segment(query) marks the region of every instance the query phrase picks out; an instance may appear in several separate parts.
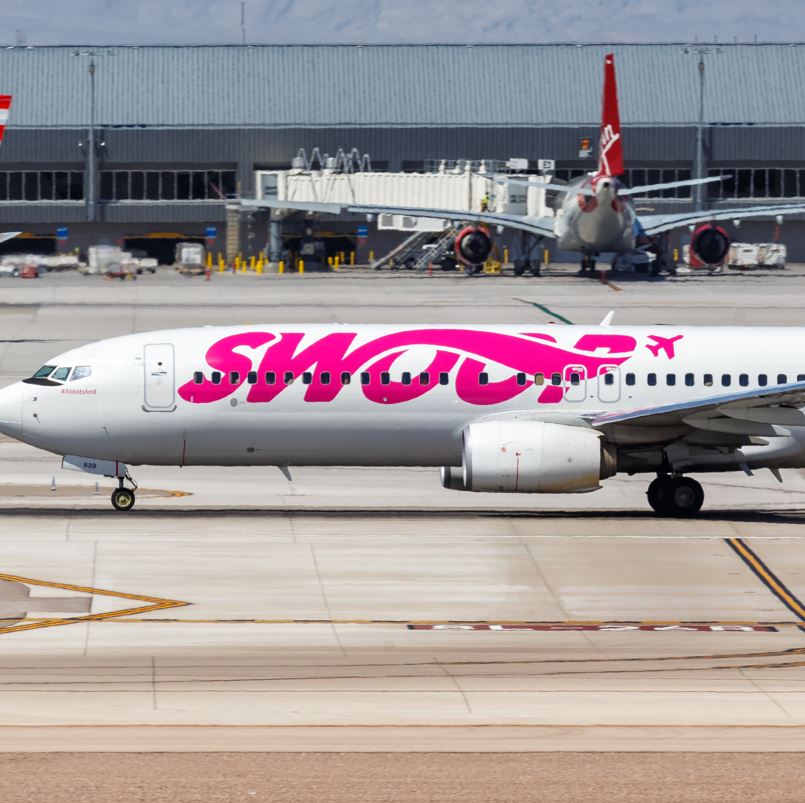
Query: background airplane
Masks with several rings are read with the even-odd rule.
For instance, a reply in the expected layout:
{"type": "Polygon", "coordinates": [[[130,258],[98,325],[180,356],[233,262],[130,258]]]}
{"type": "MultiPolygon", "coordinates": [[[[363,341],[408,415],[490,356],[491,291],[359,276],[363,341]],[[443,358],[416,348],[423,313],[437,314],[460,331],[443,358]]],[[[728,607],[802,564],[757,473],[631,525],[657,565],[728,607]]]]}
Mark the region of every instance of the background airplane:
{"type": "Polygon", "coordinates": [[[481,211],[474,213],[431,207],[402,207],[263,199],[261,205],[275,208],[333,214],[353,213],[370,215],[387,214],[465,221],[469,224],[456,236],[454,248],[457,259],[466,265],[479,265],[486,261],[493,247],[489,226],[504,227],[555,240],[560,250],[580,253],[582,270],[594,270],[596,256],[603,253],[624,254],[639,248],[663,251],[662,235],[680,227],[693,227],[691,249],[702,264],[721,265],[728,252],[731,239],[715,222],[760,217],[776,217],[805,212],[805,204],[779,204],[665,214],[637,215],[632,200],[634,196],[660,190],[705,184],[724,180],[725,176],[626,187],[618,177],[624,174],[624,165],[614,55],[607,54],[604,65],[603,103],[597,171],[565,184],[550,182],[536,184],[503,176],[494,177],[491,181],[541,187],[553,194],[554,216],[537,217],[481,211]]]}

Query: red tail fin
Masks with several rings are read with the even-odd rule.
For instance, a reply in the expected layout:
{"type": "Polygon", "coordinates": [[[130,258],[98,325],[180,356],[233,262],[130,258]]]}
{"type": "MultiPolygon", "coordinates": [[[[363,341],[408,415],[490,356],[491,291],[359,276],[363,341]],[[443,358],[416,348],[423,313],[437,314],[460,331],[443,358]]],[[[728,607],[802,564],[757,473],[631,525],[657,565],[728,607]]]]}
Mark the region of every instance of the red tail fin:
{"type": "Polygon", "coordinates": [[[0,95],[0,142],[2,142],[6,124],[8,117],[12,99],[12,95],[0,95]]]}
{"type": "Polygon", "coordinates": [[[620,127],[614,59],[614,54],[605,55],[602,118],[600,137],[598,173],[613,176],[621,175],[624,171],[620,127]]]}

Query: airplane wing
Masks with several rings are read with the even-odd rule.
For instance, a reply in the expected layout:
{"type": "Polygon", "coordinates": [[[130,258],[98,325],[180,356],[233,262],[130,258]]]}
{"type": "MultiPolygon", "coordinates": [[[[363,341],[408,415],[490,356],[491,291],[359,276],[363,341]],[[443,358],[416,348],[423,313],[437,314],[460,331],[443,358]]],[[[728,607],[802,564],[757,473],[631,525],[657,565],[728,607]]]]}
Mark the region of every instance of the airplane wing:
{"type": "Polygon", "coordinates": [[[330,203],[272,199],[248,200],[241,201],[241,206],[294,210],[333,214],[351,213],[372,215],[389,214],[479,223],[521,230],[544,237],[555,237],[554,228],[554,218],[500,214],[491,212],[469,212],[457,210],[435,208],[380,206],[343,203],[330,203]]]}
{"type": "Polygon", "coordinates": [[[607,413],[596,416],[590,423],[594,428],[614,434],[617,427],[627,426],[630,431],[630,441],[640,440],[639,429],[645,431],[646,442],[656,442],[656,433],[662,430],[672,433],[669,437],[677,438],[684,434],[684,430],[697,430],[739,436],[774,434],[773,426],[805,426],[805,414],[799,408],[805,406],[805,381],[707,397],[675,403],[607,413]]]}
{"type": "Polygon", "coordinates": [[[654,235],[681,227],[725,220],[738,220],[755,217],[771,217],[805,213],[805,204],[777,204],[772,205],[726,209],[716,209],[661,215],[640,215],[639,220],[648,235],[654,235]]]}
{"type": "Polygon", "coordinates": [[[15,232],[10,232],[0,233],[0,243],[1,243],[19,236],[22,233],[18,231],[13,231],[15,232]]]}

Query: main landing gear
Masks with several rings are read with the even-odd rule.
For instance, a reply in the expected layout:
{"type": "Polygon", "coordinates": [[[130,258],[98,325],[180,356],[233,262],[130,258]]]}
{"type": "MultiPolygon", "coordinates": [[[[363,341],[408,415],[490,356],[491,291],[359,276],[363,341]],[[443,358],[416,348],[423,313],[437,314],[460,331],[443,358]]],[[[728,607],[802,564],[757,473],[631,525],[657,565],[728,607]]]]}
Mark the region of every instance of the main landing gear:
{"type": "Polygon", "coordinates": [[[678,517],[686,517],[695,515],[701,509],[704,499],[704,492],[700,483],[689,477],[660,474],[650,483],[647,493],[649,503],[656,512],[662,515],[678,517]]]}
{"type": "Polygon", "coordinates": [[[126,477],[118,477],[119,487],[112,492],[111,501],[114,508],[119,511],[127,511],[134,507],[136,498],[135,496],[136,484],[127,472],[126,477]],[[125,488],[125,480],[129,481],[133,487],[129,488],[125,488]]]}
{"type": "Polygon", "coordinates": [[[592,255],[587,254],[583,254],[579,272],[580,275],[595,275],[596,261],[592,255]]]}

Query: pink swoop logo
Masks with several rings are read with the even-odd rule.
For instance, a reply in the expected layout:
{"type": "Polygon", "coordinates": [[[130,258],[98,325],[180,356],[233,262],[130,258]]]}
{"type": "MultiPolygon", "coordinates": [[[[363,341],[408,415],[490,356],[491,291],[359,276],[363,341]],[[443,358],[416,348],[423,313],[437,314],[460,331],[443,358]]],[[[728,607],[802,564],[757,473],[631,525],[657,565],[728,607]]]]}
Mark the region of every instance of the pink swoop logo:
{"type": "Polygon", "coordinates": [[[221,374],[221,382],[215,383],[205,377],[202,383],[188,382],[179,388],[179,394],[185,401],[201,404],[223,400],[246,382],[248,372],[257,370],[259,382],[249,386],[246,402],[270,402],[287,388],[283,376],[290,374],[296,379],[304,372],[312,373],[312,381],[305,385],[305,402],[330,402],[344,389],[340,377],[343,372],[351,374],[355,383],[360,372],[369,372],[370,383],[359,387],[367,400],[382,404],[397,404],[413,400],[433,390],[439,373],[454,371],[455,392],[462,401],[478,405],[492,405],[505,402],[524,392],[529,386],[517,383],[516,373],[521,372],[530,377],[532,388],[534,373],[543,373],[547,379],[537,400],[541,403],[556,403],[562,400],[572,368],[583,368],[588,378],[594,378],[608,366],[618,366],[631,357],[636,347],[635,337],[619,334],[585,334],[570,348],[562,348],[551,335],[537,333],[510,334],[466,329],[419,329],[395,332],[355,346],[356,333],[333,332],[303,346],[304,334],[297,332],[275,333],[263,331],[249,331],[222,338],[209,348],[206,355],[207,366],[221,374]],[[398,379],[381,385],[380,373],[392,371],[396,361],[412,348],[424,346],[435,350],[435,355],[415,373],[409,364],[411,383],[405,385],[398,379]],[[481,385],[478,376],[492,364],[505,366],[513,371],[509,378],[481,385]],[[268,345],[258,366],[242,350],[256,350],[268,345]],[[264,372],[275,372],[276,382],[268,385],[264,380],[264,372]],[[562,377],[562,385],[550,385],[550,376],[557,373],[562,377]],[[420,383],[420,372],[429,373],[430,383],[420,383]]]}

